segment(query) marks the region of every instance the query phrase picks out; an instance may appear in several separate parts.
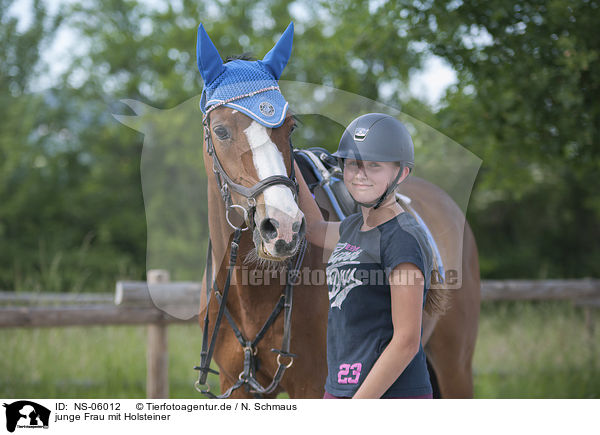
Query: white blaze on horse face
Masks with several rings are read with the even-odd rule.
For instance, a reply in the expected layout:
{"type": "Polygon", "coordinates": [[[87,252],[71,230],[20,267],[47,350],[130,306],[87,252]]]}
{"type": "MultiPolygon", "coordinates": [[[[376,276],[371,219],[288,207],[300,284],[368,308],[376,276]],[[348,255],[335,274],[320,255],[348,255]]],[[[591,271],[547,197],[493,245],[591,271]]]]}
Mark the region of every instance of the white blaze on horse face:
{"type": "MultiPolygon", "coordinates": [[[[270,176],[277,175],[287,176],[283,156],[277,147],[271,140],[266,127],[253,120],[249,127],[244,130],[253,155],[253,160],[259,179],[262,180],[270,176]]],[[[293,220],[300,213],[291,191],[288,187],[278,185],[269,187],[263,191],[267,215],[270,215],[270,211],[277,211],[285,213],[293,220]]]]}

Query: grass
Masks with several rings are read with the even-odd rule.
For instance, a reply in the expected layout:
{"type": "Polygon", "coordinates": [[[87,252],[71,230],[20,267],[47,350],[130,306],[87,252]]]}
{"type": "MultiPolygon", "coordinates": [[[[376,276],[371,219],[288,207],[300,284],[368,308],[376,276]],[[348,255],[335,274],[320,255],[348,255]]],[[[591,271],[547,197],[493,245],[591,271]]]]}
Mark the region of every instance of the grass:
{"type": "MultiPolygon", "coordinates": [[[[145,398],[146,378],[146,327],[116,326],[112,327],[80,327],[37,329],[0,329],[0,341],[5,355],[0,361],[0,396],[9,397],[48,398],[145,398]]],[[[192,366],[199,361],[201,339],[199,327],[193,325],[168,327],[170,396],[174,398],[194,398],[199,396],[192,387],[197,376],[192,366]]],[[[214,386],[218,385],[216,379],[212,379],[214,386]]]]}
{"type": "MultiPolygon", "coordinates": [[[[535,303],[522,303],[496,302],[483,304],[477,347],[474,359],[475,396],[481,398],[600,398],[600,343],[597,337],[593,339],[586,331],[583,310],[568,303],[551,302],[535,303]]],[[[0,396],[7,398],[145,398],[146,360],[146,327],[119,326],[111,327],[28,329],[0,329],[0,342],[2,350],[0,361],[0,396]]],[[[169,327],[169,365],[170,397],[175,398],[198,398],[202,396],[192,388],[198,373],[192,369],[199,360],[201,334],[198,325],[174,325],[169,327]]],[[[211,375],[211,391],[218,390],[218,378],[211,375]]]]}
{"type": "Polygon", "coordinates": [[[600,398],[600,341],[597,330],[593,337],[586,328],[583,309],[566,302],[497,302],[483,304],[478,340],[474,359],[475,377],[475,396],[482,398],[600,398]]]}

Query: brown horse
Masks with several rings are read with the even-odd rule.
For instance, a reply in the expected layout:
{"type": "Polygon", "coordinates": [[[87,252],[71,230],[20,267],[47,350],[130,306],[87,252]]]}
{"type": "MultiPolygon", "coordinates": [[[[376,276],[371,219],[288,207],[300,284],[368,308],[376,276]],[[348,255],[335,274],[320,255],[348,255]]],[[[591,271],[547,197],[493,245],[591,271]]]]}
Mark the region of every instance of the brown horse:
{"type": "Polygon", "coordinates": [[[443,314],[430,315],[423,312],[423,346],[437,382],[438,395],[444,398],[473,398],[472,361],[477,335],[480,305],[480,283],[478,253],[475,239],[470,227],[460,209],[443,190],[428,182],[416,177],[410,177],[400,185],[399,191],[412,199],[411,205],[427,224],[439,248],[441,257],[446,271],[446,278],[459,280],[451,290],[441,290],[448,295],[448,310],[443,314]]]}
{"type": "MultiPolygon", "coordinates": [[[[278,228],[272,228],[277,234],[271,238],[260,224],[253,233],[247,231],[243,232],[239,243],[239,256],[232,277],[227,306],[230,313],[237,323],[244,337],[254,338],[281,297],[283,285],[281,276],[286,271],[275,264],[295,255],[295,250],[283,256],[262,261],[257,257],[267,258],[263,246],[274,240],[294,226],[298,221],[297,217],[280,213],[276,218],[278,228]],[[244,259],[251,261],[244,265],[244,259]]],[[[295,285],[291,326],[291,352],[298,355],[293,364],[285,373],[277,390],[266,397],[274,397],[284,389],[292,398],[322,398],[327,369],[326,362],[326,328],[328,301],[326,285],[295,285]]],[[[226,209],[213,172],[212,160],[205,150],[205,168],[209,176],[208,193],[209,227],[213,247],[212,251],[217,287],[223,289],[225,285],[231,247],[232,231],[227,221],[226,209]]],[[[229,324],[222,322],[216,345],[215,359],[220,369],[221,393],[235,384],[243,370],[244,354],[239,342],[229,324]]],[[[247,180],[246,185],[254,185],[260,178],[252,162],[253,155],[246,139],[232,141],[225,152],[215,134],[211,131],[216,151],[225,171],[230,174],[236,174],[236,180],[247,180]]],[[[278,367],[277,355],[270,350],[278,347],[283,339],[283,317],[280,315],[257,346],[256,355],[260,363],[255,377],[263,385],[268,385],[278,367]]],[[[210,125],[228,125],[234,138],[246,138],[244,132],[254,122],[247,116],[226,107],[215,109],[211,114],[210,125]]],[[[289,141],[293,120],[289,115],[282,126],[272,130],[271,137],[284,159],[289,174],[291,159],[289,141]]],[[[322,251],[313,245],[308,245],[302,266],[311,270],[323,270],[322,251]]],[[[255,223],[268,222],[273,216],[266,217],[270,208],[262,193],[256,197],[255,223]]],[[[214,325],[219,305],[213,300],[209,306],[210,325],[214,325]]],[[[230,397],[235,398],[254,397],[243,388],[234,391],[230,397]]],[[[232,192],[234,204],[244,204],[246,199],[232,192]]],[[[207,306],[203,296],[201,307],[207,306]]],[[[205,309],[200,314],[200,318],[204,319],[205,309]]],[[[302,213],[297,215],[302,221],[302,213]]]]}
{"type": "Polygon", "coordinates": [[[293,27],[291,23],[273,49],[260,61],[236,59],[224,65],[217,50],[201,24],[198,30],[197,61],[205,84],[200,104],[204,114],[204,162],[208,180],[208,223],[212,247],[203,284],[212,291],[200,301],[204,333],[202,358],[197,389],[207,394],[206,378],[212,351],[220,369],[221,393],[228,397],[251,397],[258,392],[263,397],[274,397],[283,389],[292,397],[321,397],[326,374],[325,339],[328,303],[324,280],[317,286],[301,283],[290,288],[289,270],[322,270],[322,251],[304,242],[305,222],[296,200],[297,189],[290,136],[296,120],[287,112],[287,104],[280,92],[277,83],[291,53],[293,27]],[[210,345],[208,330],[212,327],[210,345]]]}
{"type": "MultiPolygon", "coordinates": [[[[250,340],[259,333],[273,309],[281,299],[287,271],[286,260],[300,256],[304,230],[303,215],[298,206],[291,183],[283,183],[282,178],[293,178],[293,160],[290,144],[290,135],[296,121],[288,113],[282,123],[274,128],[267,128],[232,106],[220,105],[206,115],[204,161],[208,182],[208,222],[212,245],[212,267],[204,273],[203,288],[207,287],[207,272],[219,290],[223,291],[230,275],[229,295],[226,302],[228,322],[221,322],[217,335],[214,358],[219,366],[221,393],[237,386],[228,397],[237,398],[253,397],[255,389],[240,384],[247,372],[244,364],[250,354],[254,355],[256,381],[263,386],[269,384],[282,365],[287,367],[278,387],[262,397],[274,397],[281,391],[285,391],[293,398],[322,398],[327,369],[326,358],[326,336],[328,296],[324,279],[301,280],[294,288],[293,309],[291,317],[291,340],[289,350],[296,358],[274,353],[284,340],[284,316],[279,315],[254,347],[244,349],[239,342],[250,340]],[[233,233],[233,227],[249,229],[241,233],[235,267],[230,267],[233,233]],[[253,189],[268,177],[279,177],[277,181],[258,190],[253,189]],[[236,335],[229,322],[233,321],[239,330],[236,335]],[[234,185],[242,186],[245,190],[235,190],[234,185]],[[236,218],[232,210],[242,211],[236,218]]],[[[455,270],[462,281],[461,289],[449,291],[450,307],[444,315],[424,316],[423,342],[442,397],[473,397],[471,362],[476,338],[479,309],[479,271],[476,246],[473,235],[460,210],[443,191],[424,180],[409,178],[401,187],[401,192],[410,197],[414,208],[425,221],[438,244],[446,270],[455,270]]],[[[301,267],[302,271],[324,271],[326,258],[321,248],[308,244],[301,267]]],[[[205,337],[209,336],[219,314],[219,303],[213,297],[208,305],[203,293],[200,318],[207,316],[210,327],[205,332],[205,337]]],[[[200,70],[221,67],[206,64],[206,59],[200,70]]]]}

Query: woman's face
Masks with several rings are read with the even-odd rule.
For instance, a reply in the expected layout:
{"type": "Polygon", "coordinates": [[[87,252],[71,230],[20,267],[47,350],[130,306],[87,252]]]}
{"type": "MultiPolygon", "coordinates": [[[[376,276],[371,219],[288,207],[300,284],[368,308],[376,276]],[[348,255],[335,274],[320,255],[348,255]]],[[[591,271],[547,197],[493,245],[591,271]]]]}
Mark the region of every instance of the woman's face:
{"type": "Polygon", "coordinates": [[[361,202],[368,203],[376,201],[384,192],[397,175],[400,168],[395,162],[382,162],[362,161],[350,159],[344,160],[344,182],[348,190],[356,201],[361,202]]]}

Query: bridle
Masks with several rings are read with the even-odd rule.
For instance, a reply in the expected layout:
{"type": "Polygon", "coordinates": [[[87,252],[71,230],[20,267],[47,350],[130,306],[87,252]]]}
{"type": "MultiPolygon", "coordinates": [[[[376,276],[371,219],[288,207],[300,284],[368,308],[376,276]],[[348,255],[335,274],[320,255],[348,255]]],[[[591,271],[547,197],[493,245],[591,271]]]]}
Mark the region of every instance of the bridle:
{"type": "Polygon", "coordinates": [[[241,233],[250,228],[254,229],[254,215],[256,208],[256,196],[268,187],[281,184],[291,188],[296,200],[299,187],[295,179],[293,146],[290,141],[291,176],[276,175],[265,178],[249,188],[233,181],[224,170],[216,154],[209,127],[209,114],[214,109],[235,100],[270,90],[280,90],[276,85],[229,99],[208,108],[203,119],[205,141],[208,153],[213,160],[213,169],[219,190],[226,208],[226,220],[234,230],[233,238],[230,247],[229,266],[223,292],[219,291],[216,280],[212,278],[212,244],[210,238],[208,242],[206,272],[206,312],[204,322],[201,358],[200,365],[193,368],[201,373],[194,385],[196,390],[211,398],[227,398],[237,389],[244,385],[257,396],[274,392],[282,378],[286,369],[291,367],[296,355],[289,352],[291,336],[291,318],[293,294],[293,285],[298,278],[306,247],[306,240],[302,241],[297,253],[295,262],[291,268],[291,259],[288,260],[286,285],[271,314],[253,340],[249,340],[245,338],[227,308],[226,303],[231,281],[232,272],[236,263],[241,233]],[[209,367],[215,348],[216,341],[223,315],[225,316],[241,346],[244,353],[243,371],[238,375],[238,381],[225,392],[218,396],[210,392],[210,387],[206,380],[209,373],[220,374],[209,367]],[[255,377],[259,362],[257,358],[258,344],[283,309],[284,313],[284,328],[281,349],[270,349],[277,354],[277,369],[270,384],[264,388],[255,377]],[[219,305],[219,309],[209,344],[208,336],[209,318],[209,304],[213,292],[219,305]],[[235,226],[229,219],[229,211],[239,207],[244,213],[245,228],[235,226]],[[230,189],[244,196],[247,200],[248,208],[238,204],[233,204],[230,189]],[[289,362],[285,363],[281,361],[282,357],[289,358],[289,362]]]}
{"type": "Polygon", "coordinates": [[[233,97],[218,103],[207,108],[203,120],[204,134],[207,150],[213,161],[213,172],[216,178],[217,184],[226,208],[226,219],[229,225],[235,230],[237,227],[231,223],[229,216],[229,212],[233,209],[237,208],[241,209],[244,215],[244,220],[247,225],[243,231],[254,227],[254,214],[256,207],[256,197],[268,187],[276,185],[285,185],[291,189],[296,201],[299,187],[295,178],[293,147],[290,140],[291,173],[289,177],[282,175],[276,175],[270,176],[258,182],[251,187],[247,187],[237,183],[228,175],[221,164],[215,150],[210,131],[210,123],[209,118],[210,112],[219,107],[236,100],[243,98],[250,97],[259,93],[274,90],[280,91],[278,86],[270,86],[265,88],[245,94],[233,97]],[[230,191],[231,189],[247,199],[248,208],[238,204],[233,204],[230,191]]]}

